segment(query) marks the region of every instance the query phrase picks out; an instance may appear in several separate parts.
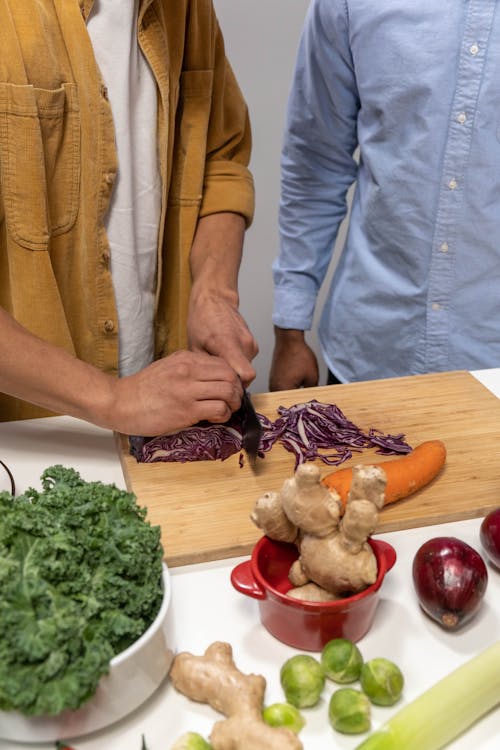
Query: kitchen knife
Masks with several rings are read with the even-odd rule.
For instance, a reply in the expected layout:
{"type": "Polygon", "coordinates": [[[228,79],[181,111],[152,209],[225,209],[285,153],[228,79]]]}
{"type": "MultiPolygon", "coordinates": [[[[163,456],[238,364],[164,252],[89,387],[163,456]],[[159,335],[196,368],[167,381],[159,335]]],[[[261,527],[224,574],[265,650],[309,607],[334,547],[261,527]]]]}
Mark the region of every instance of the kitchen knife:
{"type": "Polygon", "coordinates": [[[246,452],[251,464],[255,465],[262,433],[262,426],[253,406],[248,392],[244,388],[241,405],[242,421],[242,447],[246,452]]]}

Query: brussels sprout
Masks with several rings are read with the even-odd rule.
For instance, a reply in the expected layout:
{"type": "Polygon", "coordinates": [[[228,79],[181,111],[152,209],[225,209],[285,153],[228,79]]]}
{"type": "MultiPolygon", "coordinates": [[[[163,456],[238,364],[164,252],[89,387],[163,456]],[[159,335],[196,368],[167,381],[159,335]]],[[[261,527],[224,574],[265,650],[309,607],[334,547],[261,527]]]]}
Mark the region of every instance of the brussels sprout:
{"type": "Polygon", "coordinates": [[[312,656],[305,654],[299,654],[287,660],[283,665],[280,672],[280,678],[287,702],[298,708],[314,706],[319,700],[325,684],[325,676],[321,664],[312,656]]]}
{"type": "Polygon", "coordinates": [[[383,706],[390,706],[397,702],[402,693],[404,682],[403,676],[398,666],[389,660],[384,658],[374,658],[363,665],[360,676],[360,683],[363,690],[372,703],[383,706]]]}
{"type": "Polygon", "coordinates": [[[275,703],[264,708],[262,714],[264,720],[268,725],[276,727],[286,727],[298,734],[305,724],[305,720],[296,707],[288,703],[275,703]]]}
{"type": "Polygon", "coordinates": [[[363,665],[363,658],[359,649],[352,641],[342,638],[337,638],[328,642],[324,647],[321,653],[321,662],[326,676],[337,683],[350,683],[359,679],[362,665],[363,665]]]}
{"type": "Polygon", "coordinates": [[[199,734],[194,732],[187,732],[178,739],[172,747],[171,750],[212,750],[212,746],[199,734]]]}
{"type": "Polygon", "coordinates": [[[365,732],[369,730],[371,725],[371,707],[370,702],[366,695],[359,690],[352,688],[340,688],[332,694],[329,704],[328,716],[330,723],[335,730],[345,734],[356,734],[365,732]]]}

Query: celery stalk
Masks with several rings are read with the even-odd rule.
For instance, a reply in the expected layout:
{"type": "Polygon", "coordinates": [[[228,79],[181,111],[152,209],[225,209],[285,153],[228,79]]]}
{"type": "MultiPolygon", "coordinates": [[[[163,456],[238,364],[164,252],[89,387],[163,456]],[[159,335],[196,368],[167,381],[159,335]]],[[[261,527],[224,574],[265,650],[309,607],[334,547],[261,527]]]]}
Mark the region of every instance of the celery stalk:
{"type": "Polygon", "coordinates": [[[439,750],[467,729],[478,719],[500,703],[500,640],[446,676],[402,709],[358,746],[355,750],[439,750]]]}

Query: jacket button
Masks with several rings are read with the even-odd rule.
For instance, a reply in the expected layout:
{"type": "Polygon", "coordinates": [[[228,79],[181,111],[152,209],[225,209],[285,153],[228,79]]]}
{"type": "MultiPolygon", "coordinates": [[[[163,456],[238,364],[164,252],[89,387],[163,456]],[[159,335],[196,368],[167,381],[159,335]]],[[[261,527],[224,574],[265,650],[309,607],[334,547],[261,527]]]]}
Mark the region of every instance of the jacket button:
{"type": "Polygon", "coordinates": [[[111,320],[105,320],[103,328],[106,333],[110,333],[114,331],[115,325],[113,321],[111,320]]]}

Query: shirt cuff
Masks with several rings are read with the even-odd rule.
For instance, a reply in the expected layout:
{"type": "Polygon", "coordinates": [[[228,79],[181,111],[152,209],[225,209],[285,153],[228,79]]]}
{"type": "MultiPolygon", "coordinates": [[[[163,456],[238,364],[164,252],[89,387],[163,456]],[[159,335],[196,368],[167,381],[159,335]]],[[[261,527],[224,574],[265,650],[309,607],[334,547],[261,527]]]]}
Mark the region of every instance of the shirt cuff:
{"type": "Polygon", "coordinates": [[[286,329],[311,330],[314,315],[316,300],[316,296],[296,289],[275,288],[274,295],[274,303],[272,321],[275,326],[286,329]]]}

